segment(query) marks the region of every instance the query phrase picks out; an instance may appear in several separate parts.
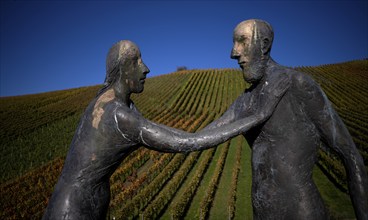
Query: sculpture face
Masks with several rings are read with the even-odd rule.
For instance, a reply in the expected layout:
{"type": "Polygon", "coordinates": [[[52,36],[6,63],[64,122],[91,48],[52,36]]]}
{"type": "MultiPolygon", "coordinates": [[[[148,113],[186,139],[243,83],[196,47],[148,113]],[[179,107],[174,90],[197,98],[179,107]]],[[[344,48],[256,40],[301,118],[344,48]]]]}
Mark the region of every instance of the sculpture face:
{"type": "Polygon", "coordinates": [[[129,62],[129,66],[130,65],[127,69],[128,71],[126,72],[127,74],[125,82],[132,93],[141,93],[143,90],[146,77],[146,75],[150,72],[146,65],[144,64],[140,53],[138,49],[137,52],[129,62]]]}
{"type": "Polygon", "coordinates": [[[147,66],[143,62],[139,49],[136,45],[131,42],[126,43],[122,44],[120,49],[121,53],[120,53],[123,57],[121,63],[121,72],[120,83],[125,84],[127,88],[129,93],[139,93],[143,92],[146,76],[150,71],[147,66]]]}
{"type": "Polygon", "coordinates": [[[237,59],[240,67],[242,68],[244,80],[247,82],[252,83],[258,82],[264,75],[263,66],[261,62],[262,55],[260,37],[257,32],[256,23],[251,20],[240,23],[235,29],[233,36],[233,46],[231,54],[231,59],[237,59]]]}

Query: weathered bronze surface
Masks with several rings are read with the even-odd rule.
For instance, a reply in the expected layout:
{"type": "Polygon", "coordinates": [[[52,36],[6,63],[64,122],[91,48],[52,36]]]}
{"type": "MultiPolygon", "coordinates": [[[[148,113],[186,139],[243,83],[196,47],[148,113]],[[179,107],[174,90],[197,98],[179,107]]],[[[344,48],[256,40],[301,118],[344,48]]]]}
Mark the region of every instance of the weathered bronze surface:
{"type": "Polygon", "coordinates": [[[289,85],[289,80],[281,79],[265,89],[263,95],[257,94],[257,101],[252,108],[260,110],[246,118],[240,119],[226,125],[193,133],[189,133],[152,122],[144,118],[135,106],[129,96],[133,93],[143,92],[145,80],[149,70],[142,60],[140,51],[136,45],[130,41],[120,41],[111,48],[108,54],[106,64],[106,77],[104,86],[99,92],[96,98],[90,103],[81,119],[71,144],[64,166],[45,213],[42,219],[105,219],[110,199],[110,188],[109,179],[125,157],[142,146],[155,150],[165,152],[185,152],[205,149],[213,147],[262,123],[270,116],[289,85]]]}
{"type": "Polygon", "coordinates": [[[257,97],[262,96],[265,88],[269,87],[281,81],[289,81],[289,85],[273,113],[271,117],[262,124],[244,134],[252,149],[252,202],[254,219],[324,219],[328,218],[322,199],[312,179],[312,171],[317,159],[317,153],[321,143],[335,152],[341,157],[347,172],[349,191],[356,215],[358,219],[368,219],[368,184],[367,173],[363,160],[356,147],[346,127],[319,86],[308,76],[295,70],[279,65],[270,57],[270,53],[274,34],[271,26],[265,21],[254,19],[241,22],[235,29],[233,36],[233,47],[230,58],[236,59],[243,71],[244,80],[253,84],[251,88],[245,91],[232,105],[223,116],[209,125],[206,129],[213,129],[256,114],[260,109],[254,108],[257,97]]]}

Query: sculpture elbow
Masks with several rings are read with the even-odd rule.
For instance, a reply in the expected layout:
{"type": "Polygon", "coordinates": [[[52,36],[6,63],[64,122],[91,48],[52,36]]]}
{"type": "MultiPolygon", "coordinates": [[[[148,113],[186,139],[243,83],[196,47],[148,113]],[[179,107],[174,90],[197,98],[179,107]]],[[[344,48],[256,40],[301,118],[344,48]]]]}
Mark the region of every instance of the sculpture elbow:
{"type": "Polygon", "coordinates": [[[256,120],[260,123],[262,123],[266,121],[271,115],[272,114],[266,114],[263,112],[259,113],[256,117],[256,120]]]}

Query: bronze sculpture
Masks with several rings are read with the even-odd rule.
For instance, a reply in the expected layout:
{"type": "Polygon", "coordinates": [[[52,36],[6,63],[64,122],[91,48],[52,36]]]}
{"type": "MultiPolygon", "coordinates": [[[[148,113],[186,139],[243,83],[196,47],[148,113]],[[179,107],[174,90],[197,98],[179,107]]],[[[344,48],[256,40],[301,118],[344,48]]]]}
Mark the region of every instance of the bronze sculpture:
{"type": "Polygon", "coordinates": [[[312,179],[312,170],[317,160],[317,151],[321,142],[337,152],[342,159],[347,172],[349,191],[356,215],[358,219],[368,219],[368,179],[364,163],[347,129],[331,105],[321,88],[308,76],[289,68],[284,67],[276,63],[270,56],[274,32],[272,28],[267,22],[256,19],[252,19],[239,23],[234,31],[231,58],[236,59],[243,71],[244,80],[252,84],[251,88],[242,93],[223,116],[209,125],[206,129],[211,129],[225,125],[254,114],[261,109],[250,108],[256,97],[263,94],[263,88],[269,86],[282,79],[290,81],[290,85],[269,119],[262,124],[244,134],[252,149],[252,202],[254,219],[324,219],[328,218],[322,199],[312,179]]]}
{"type": "Polygon", "coordinates": [[[110,191],[109,178],[127,155],[141,146],[164,152],[185,152],[204,149],[218,145],[232,137],[245,132],[254,126],[258,125],[267,119],[288,87],[288,80],[282,80],[265,90],[264,95],[256,97],[258,102],[252,107],[262,109],[255,114],[219,128],[209,129],[192,134],[151,122],[141,115],[130,98],[131,93],[139,93],[143,91],[146,76],[150,71],[143,62],[138,47],[130,41],[120,41],[109,50],[106,63],[106,74],[105,85],[99,92],[96,98],[90,103],[81,119],[71,144],[64,166],[45,213],[43,219],[105,219],[110,199],[110,191]]]}

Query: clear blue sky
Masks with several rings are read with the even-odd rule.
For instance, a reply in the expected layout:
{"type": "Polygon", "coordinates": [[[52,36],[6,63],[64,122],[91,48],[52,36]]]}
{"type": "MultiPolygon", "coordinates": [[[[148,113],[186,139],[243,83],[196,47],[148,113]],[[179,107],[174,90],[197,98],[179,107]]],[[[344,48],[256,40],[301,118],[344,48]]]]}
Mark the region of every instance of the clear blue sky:
{"type": "Polygon", "coordinates": [[[51,1],[1,1],[1,73],[0,96],[6,96],[35,93],[100,84],[102,84],[105,77],[105,57],[110,46],[119,40],[126,39],[133,41],[140,47],[143,59],[151,71],[149,77],[174,72],[178,66],[186,66],[190,69],[197,68],[238,68],[236,60],[230,60],[230,51],[232,47],[232,33],[235,26],[241,21],[252,18],[259,18],[267,21],[273,26],[275,33],[274,45],[271,54],[276,61],[287,66],[305,66],[335,63],[368,57],[368,1],[353,1],[348,1],[90,1],[51,1]]]}

